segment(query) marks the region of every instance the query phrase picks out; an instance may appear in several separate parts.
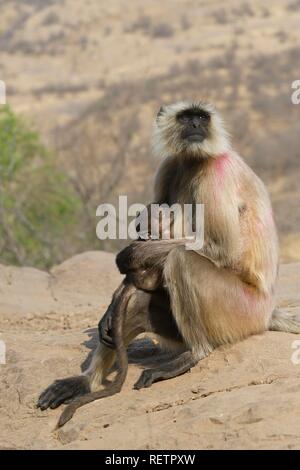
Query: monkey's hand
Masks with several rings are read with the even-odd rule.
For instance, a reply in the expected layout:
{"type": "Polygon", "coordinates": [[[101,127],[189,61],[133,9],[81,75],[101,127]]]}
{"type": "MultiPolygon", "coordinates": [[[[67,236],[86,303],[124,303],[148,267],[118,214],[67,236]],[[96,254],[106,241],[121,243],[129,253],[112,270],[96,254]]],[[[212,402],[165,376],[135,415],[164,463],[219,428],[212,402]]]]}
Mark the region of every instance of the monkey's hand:
{"type": "Polygon", "coordinates": [[[115,343],[113,338],[112,323],[113,311],[109,309],[106,313],[102,318],[98,324],[99,341],[106,346],[112,349],[115,349],[115,343]]]}

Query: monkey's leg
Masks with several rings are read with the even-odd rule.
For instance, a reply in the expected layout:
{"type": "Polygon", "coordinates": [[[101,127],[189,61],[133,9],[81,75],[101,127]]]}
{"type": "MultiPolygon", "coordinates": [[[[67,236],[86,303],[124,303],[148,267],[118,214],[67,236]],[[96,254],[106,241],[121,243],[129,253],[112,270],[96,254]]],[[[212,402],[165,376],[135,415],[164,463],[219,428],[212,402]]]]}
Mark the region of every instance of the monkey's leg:
{"type": "Polygon", "coordinates": [[[137,382],[135,383],[134,388],[138,390],[145,387],[149,387],[155,382],[162,380],[173,378],[180,375],[185,373],[197,364],[199,360],[191,351],[185,351],[178,357],[173,360],[161,365],[159,368],[149,369],[144,370],[141,375],[137,382]]]}
{"type": "Polygon", "coordinates": [[[149,321],[150,325],[147,331],[151,331],[159,335],[162,340],[162,344],[166,344],[168,348],[180,354],[179,356],[162,364],[158,367],[144,370],[133,388],[137,389],[145,387],[150,387],[154,382],[175,377],[184,373],[199,362],[200,357],[187,350],[185,343],[173,317],[170,302],[170,298],[167,290],[162,288],[152,295],[149,306],[149,321]]]}
{"type": "Polygon", "coordinates": [[[123,324],[126,319],[126,310],[131,296],[136,290],[135,286],[130,283],[124,283],[119,293],[118,300],[116,303],[114,316],[112,325],[116,343],[116,352],[118,360],[118,371],[116,377],[110,385],[103,390],[91,392],[81,397],[76,398],[71,404],[67,406],[61,415],[57,425],[59,428],[71,419],[77,409],[96,400],[110,396],[120,392],[127,375],[128,365],[128,360],[126,348],[123,339],[123,324]]]}
{"type": "MultiPolygon", "coordinates": [[[[158,291],[159,292],[162,287],[163,282],[162,271],[159,267],[151,267],[153,268],[139,269],[135,271],[130,271],[127,275],[123,283],[132,283],[138,290],[142,290],[148,292],[158,291]]],[[[112,330],[112,322],[117,300],[120,294],[122,288],[122,284],[114,294],[112,301],[105,314],[100,321],[98,325],[99,338],[100,342],[106,346],[113,349],[115,348],[115,342],[112,330]]]]}
{"type": "Polygon", "coordinates": [[[189,350],[193,351],[197,355],[210,354],[212,350],[221,345],[237,342],[253,334],[261,333],[267,329],[272,308],[272,297],[252,286],[243,282],[239,275],[229,269],[219,268],[211,261],[197,253],[183,247],[174,249],[168,256],[164,270],[164,277],[170,295],[172,310],[178,328],[189,350]]]}
{"type": "MultiPolygon", "coordinates": [[[[93,354],[92,360],[88,369],[81,375],[58,380],[52,384],[40,395],[37,406],[43,410],[49,408],[56,408],[63,403],[67,403],[76,398],[96,390],[108,374],[112,366],[115,361],[116,355],[115,351],[103,344],[99,344],[93,354]]],[[[123,333],[125,347],[139,334],[146,331],[148,327],[149,319],[148,311],[151,294],[141,291],[135,291],[129,301],[126,313],[126,318],[123,333]]],[[[120,291],[120,287],[115,294],[111,306],[116,299],[120,291]]]]}

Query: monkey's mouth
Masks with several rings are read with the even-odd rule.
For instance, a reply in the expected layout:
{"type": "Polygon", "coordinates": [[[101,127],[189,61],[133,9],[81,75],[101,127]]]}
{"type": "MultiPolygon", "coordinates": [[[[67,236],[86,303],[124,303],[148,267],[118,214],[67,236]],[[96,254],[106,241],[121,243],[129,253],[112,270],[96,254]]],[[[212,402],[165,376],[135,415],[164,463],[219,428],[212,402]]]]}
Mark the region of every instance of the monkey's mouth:
{"type": "Polygon", "coordinates": [[[182,139],[190,143],[202,143],[205,138],[205,137],[204,133],[198,130],[197,131],[193,130],[186,130],[182,132],[182,139]]]}

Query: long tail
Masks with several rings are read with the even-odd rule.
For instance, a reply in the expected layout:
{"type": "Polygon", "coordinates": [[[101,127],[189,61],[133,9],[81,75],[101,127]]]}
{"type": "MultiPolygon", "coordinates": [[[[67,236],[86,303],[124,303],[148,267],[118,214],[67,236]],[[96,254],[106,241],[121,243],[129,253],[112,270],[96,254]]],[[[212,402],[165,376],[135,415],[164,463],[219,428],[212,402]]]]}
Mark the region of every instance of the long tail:
{"type": "Polygon", "coordinates": [[[300,312],[296,313],[283,311],[276,308],[273,312],[272,315],[269,326],[269,330],[285,332],[294,333],[296,334],[300,333],[300,312]]]}
{"type": "Polygon", "coordinates": [[[128,365],[128,360],[127,353],[123,338],[123,329],[124,313],[130,298],[135,289],[134,285],[124,283],[122,292],[120,294],[118,303],[117,303],[113,318],[113,323],[112,325],[116,347],[116,351],[118,362],[118,371],[114,382],[109,386],[106,389],[89,393],[76,399],[65,408],[58,421],[57,428],[61,427],[72,418],[76,410],[84,405],[99,399],[107,397],[120,392],[127,375],[128,365]]]}

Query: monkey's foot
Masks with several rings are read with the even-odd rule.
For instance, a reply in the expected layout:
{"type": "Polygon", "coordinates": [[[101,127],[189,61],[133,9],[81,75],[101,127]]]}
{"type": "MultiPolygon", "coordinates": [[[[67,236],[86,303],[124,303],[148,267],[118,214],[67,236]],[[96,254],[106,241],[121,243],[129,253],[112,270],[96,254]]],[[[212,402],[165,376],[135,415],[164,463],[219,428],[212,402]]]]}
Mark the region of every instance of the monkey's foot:
{"type": "Polygon", "coordinates": [[[145,387],[149,387],[155,382],[161,380],[169,379],[180,375],[186,372],[196,365],[199,360],[199,357],[195,357],[191,351],[185,351],[176,358],[162,365],[160,369],[147,369],[143,371],[140,377],[136,383],[135,382],[134,388],[138,390],[145,387]]]}
{"type": "Polygon", "coordinates": [[[53,409],[56,408],[63,403],[67,403],[71,401],[75,398],[90,392],[89,379],[85,376],[75,376],[64,379],[57,380],[43,391],[39,398],[37,405],[41,410],[45,410],[49,407],[53,409]]]}
{"type": "Polygon", "coordinates": [[[159,380],[164,378],[163,374],[158,370],[152,369],[147,369],[143,371],[138,380],[134,385],[134,389],[139,390],[142,388],[146,388],[150,387],[153,383],[159,380]]]}

